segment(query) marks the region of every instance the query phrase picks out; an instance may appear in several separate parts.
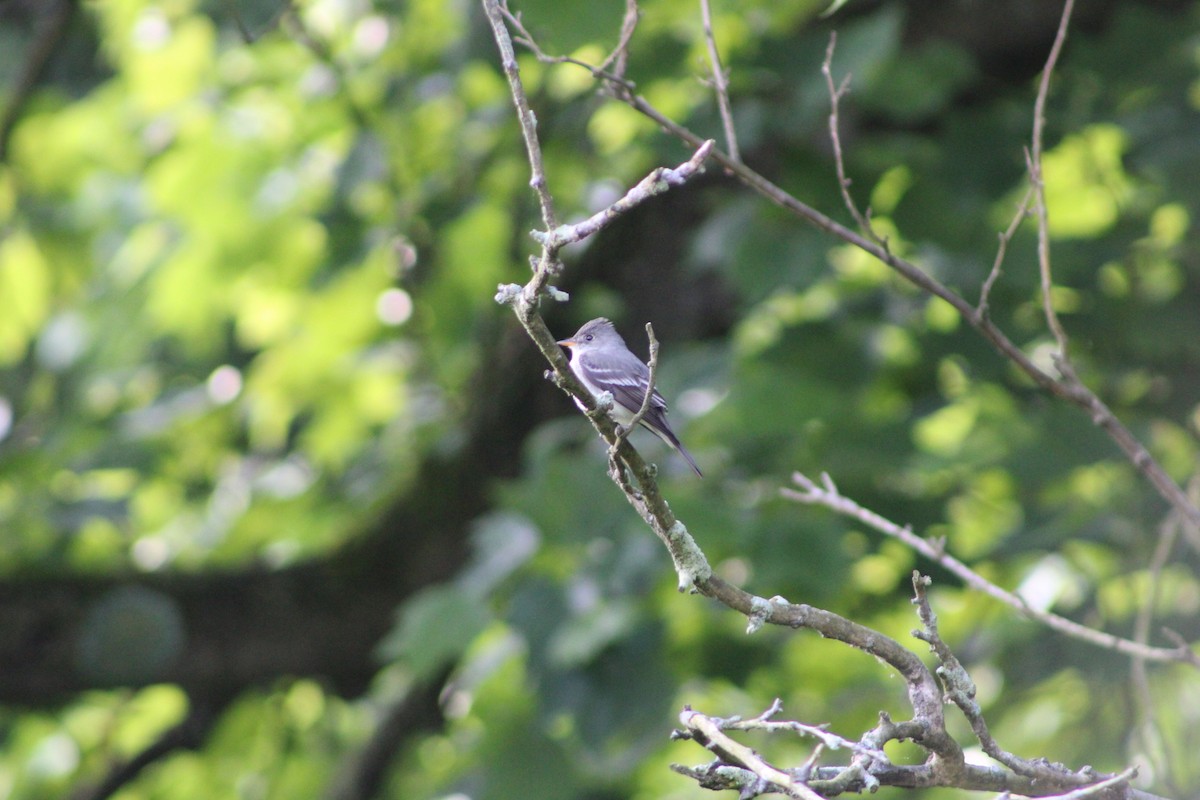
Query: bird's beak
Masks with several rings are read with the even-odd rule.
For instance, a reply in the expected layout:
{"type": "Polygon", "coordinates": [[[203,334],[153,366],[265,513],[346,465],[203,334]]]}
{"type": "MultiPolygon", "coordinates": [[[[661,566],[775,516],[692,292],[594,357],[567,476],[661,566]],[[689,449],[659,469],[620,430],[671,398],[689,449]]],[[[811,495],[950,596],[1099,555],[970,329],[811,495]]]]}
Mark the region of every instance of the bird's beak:
{"type": "Polygon", "coordinates": [[[577,344],[575,340],[571,339],[566,339],[555,342],[560,346],[571,348],[577,344]]]}

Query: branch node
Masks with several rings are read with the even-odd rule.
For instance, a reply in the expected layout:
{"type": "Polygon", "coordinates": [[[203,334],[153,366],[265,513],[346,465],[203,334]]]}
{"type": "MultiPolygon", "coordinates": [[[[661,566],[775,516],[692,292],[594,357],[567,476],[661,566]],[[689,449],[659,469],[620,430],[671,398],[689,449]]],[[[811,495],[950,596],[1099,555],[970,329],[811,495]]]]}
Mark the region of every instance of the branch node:
{"type": "Polygon", "coordinates": [[[772,610],[772,601],[766,599],[758,596],[754,596],[751,601],[751,611],[748,616],[748,620],[746,630],[747,635],[751,635],[759,631],[766,622],[769,617],[772,610]]]}
{"type": "Polygon", "coordinates": [[[611,392],[605,390],[595,397],[595,408],[586,412],[589,417],[597,418],[608,414],[614,406],[614,398],[611,392]]]}
{"type": "Polygon", "coordinates": [[[518,300],[522,293],[523,287],[517,284],[500,284],[494,298],[495,302],[502,305],[514,305],[518,300]]]}

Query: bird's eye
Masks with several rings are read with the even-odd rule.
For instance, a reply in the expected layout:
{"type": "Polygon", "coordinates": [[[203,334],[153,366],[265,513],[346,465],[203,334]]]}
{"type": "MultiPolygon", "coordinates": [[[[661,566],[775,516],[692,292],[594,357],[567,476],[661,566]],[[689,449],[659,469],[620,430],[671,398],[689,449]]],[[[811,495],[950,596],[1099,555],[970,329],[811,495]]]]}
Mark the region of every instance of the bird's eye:
{"type": "Polygon", "coordinates": [[[590,334],[589,334],[585,336],[585,340],[589,342],[590,342],[594,339],[594,335],[590,334]]]}

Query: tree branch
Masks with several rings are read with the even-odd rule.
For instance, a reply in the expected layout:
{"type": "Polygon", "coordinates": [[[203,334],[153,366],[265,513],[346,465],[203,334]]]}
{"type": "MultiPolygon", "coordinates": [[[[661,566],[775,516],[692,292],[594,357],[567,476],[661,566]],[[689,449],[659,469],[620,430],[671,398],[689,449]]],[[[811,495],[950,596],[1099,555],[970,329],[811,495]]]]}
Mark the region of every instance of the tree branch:
{"type": "MultiPolygon", "coordinates": [[[[907,680],[910,702],[922,723],[923,744],[940,758],[958,764],[963,760],[960,748],[944,731],[940,693],[932,676],[919,659],[892,639],[828,611],[804,605],[793,605],[779,598],[770,601],[752,595],[717,578],[682,522],[676,518],[659,490],[654,471],[627,441],[617,442],[616,427],[609,414],[596,414],[596,400],[578,383],[533,303],[524,302],[538,278],[537,274],[525,287],[502,287],[496,299],[512,304],[522,323],[552,367],[554,380],[582,403],[594,425],[610,447],[616,445],[621,462],[636,483],[636,487],[623,480],[624,470],[614,469],[612,477],[626,497],[667,548],[676,566],[680,589],[701,592],[750,617],[751,631],[764,623],[817,629],[822,635],[842,641],[875,656],[896,668],[907,680]]],[[[498,0],[482,0],[502,53],[512,52],[498,0]]],[[[528,105],[513,61],[509,84],[512,91],[522,96],[513,100],[518,110],[528,105]]],[[[527,137],[536,138],[536,132],[524,122],[527,137]]],[[[538,265],[548,262],[544,255],[538,265]]]]}
{"type": "MultiPolygon", "coordinates": [[[[547,184],[540,145],[537,135],[537,121],[523,87],[512,42],[504,23],[504,13],[497,0],[485,0],[484,8],[501,56],[501,66],[510,87],[510,94],[514,103],[531,170],[530,186],[538,199],[543,223],[548,234],[557,228],[557,216],[547,184]]],[[[536,265],[534,277],[526,286],[525,304],[535,304],[552,274],[558,273],[560,266],[556,261],[557,250],[543,247],[543,260],[536,265]]]]}
{"type": "Polygon", "coordinates": [[[990,311],[989,306],[990,294],[1001,273],[1002,267],[1007,253],[1007,249],[1016,232],[1029,214],[1029,208],[1032,201],[1034,189],[1029,187],[1019,203],[1012,219],[1006,229],[998,235],[998,244],[997,251],[992,268],[982,286],[979,300],[976,307],[977,314],[986,318],[990,311]]]}
{"type": "Polygon", "coordinates": [[[773,785],[774,789],[790,797],[806,800],[822,800],[822,796],[791,775],[767,763],[755,751],[726,735],[718,720],[685,707],[679,718],[689,737],[713,752],[723,763],[752,772],[761,783],[773,785]]]}
{"type": "MultiPolygon", "coordinates": [[[[609,475],[670,552],[679,578],[679,589],[700,592],[747,616],[749,633],[766,624],[811,629],[876,657],[897,670],[905,680],[913,719],[896,723],[884,712],[877,727],[865,734],[850,766],[835,773],[821,792],[833,795],[856,785],[871,789],[879,783],[871,771],[886,741],[909,738],[929,752],[925,763],[904,772],[911,785],[960,786],[968,778],[1010,791],[1014,783],[1029,788],[1029,776],[966,765],[961,747],[945,730],[942,690],[918,656],[885,635],[828,611],[776,597],[769,600],[750,594],[713,574],[703,554],[660,493],[653,470],[617,431],[609,414],[599,412],[595,399],[579,385],[538,313],[537,301],[546,285],[551,264],[557,265],[557,248],[571,235],[586,236],[595,231],[559,229],[545,213],[546,232],[533,235],[543,247],[532,279],[524,286],[501,286],[496,301],[512,305],[520,321],[551,366],[553,380],[580,401],[597,430],[616,455],[609,475]]],[[[883,243],[856,234],[806,205],[656,111],[621,76],[611,77],[598,68],[589,67],[619,98],[698,149],[691,162],[699,163],[709,154],[753,188],[799,216],[880,258],[915,284],[950,303],[998,348],[1053,394],[1070,397],[1059,381],[1042,371],[1000,332],[982,312],[910,263],[891,254],[883,243]]],[[[794,797],[813,797],[806,780],[773,768],[751,751],[731,741],[714,719],[687,709],[681,718],[691,737],[706,743],[735,769],[722,779],[739,780],[744,797],[775,787],[794,797]]],[[[498,44],[534,174],[533,186],[544,209],[553,208],[540,160],[535,123],[529,112],[505,20],[513,24],[540,60],[571,61],[546,57],[517,19],[495,0],[481,0],[498,44]]],[[[1074,773],[1051,770],[1037,794],[1080,785],[1074,773]]],[[[606,219],[607,209],[592,219],[606,219]]]]}
{"type": "MultiPolygon", "coordinates": [[[[1184,515],[1192,526],[1200,527],[1200,507],[1193,503],[1146,448],[1096,395],[1077,381],[1061,380],[1043,370],[992,321],[985,306],[978,308],[912,263],[891,253],[884,245],[848,228],[799,200],[741,162],[714,147],[711,157],[753,191],[802,220],[875,257],[919,289],[948,303],[999,353],[1043,391],[1088,413],[1094,424],[1103,430],[1167,503],[1184,515]]],[[[642,96],[635,94],[633,85],[623,78],[598,71],[589,65],[580,64],[600,80],[605,81],[616,98],[653,121],[671,135],[697,148],[705,140],[660,112],[642,96]]],[[[542,51],[534,45],[533,50],[542,58],[542,51]]],[[[569,59],[558,60],[579,63],[569,59]]]]}
{"type": "Polygon", "coordinates": [[[1129,788],[1128,781],[1137,774],[1134,768],[1109,777],[1086,767],[1074,772],[1060,765],[1022,759],[1002,750],[988,731],[979,706],[974,702],[975,686],[963,667],[938,633],[937,622],[925,591],[930,579],[913,572],[914,602],[924,629],[912,631],[914,636],[928,643],[939,661],[938,675],[946,691],[946,698],[964,712],[986,753],[1002,764],[1003,768],[969,764],[959,759],[930,758],[920,765],[895,765],[882,748],[890,741],[910,739],[928,749],[932,722],[919,714],[908,722],[894,722],[887,713],[880,713],[880,722],[855,744],[820,727],[771,719],[783,709],[778,699],[763,714],[749,720],[708,716],[686,706],[680,717],[683,729],[674,733],[672,738],[693,740],[712,751],[717,761],[695,769],[672,764],[673,769],[711,790],[738,789],[745,798],[773,792],[811,800],[812,793],[826,798],[848,792],[873,792],[881,786],[920,788],[941,786],[975,790],[1001,791],[1029,796],[1135,798],[1155,797],[1129,788]],[[801,768],[785,769],[772,765],[748,747],[733,739],[728,733],[754,730],[773,734],[794,732],[817,737],[820,743],[801,768]],[[849,765],[815,767],[816,759],[824,749],[852,751],[849,765]]]}
{"type": "Polygon", "coordinates": [[[712,84],[716,94],[718,108],[724,131],[727,150],[731,159],[737,161],[741,160],[730,102],[728,88],[728,76],[722,65],[713,28],[710,0],[700,0],[701,17],[712,73],[712,84]]]}
{"type": "Polygon", "coordinates": [[[623,17],[620,36],[617,44],[609,55],[600,65],[601,70],[607,69],[612,63],[616,75],[623,76],[625,72],[628,58],[628,48],[636,29],[640,16],[637,0],[626,0],[626,8],[623,17]]]}
{"type": "Polygon", "coordinates": [[[1056,631],[1100,647],[1151,661],[1188,663],[1200,668],[1200,659],[1188,647],[1160,648],[1095,630],[1055,614],[1033,608],[1022,598],[991,583],[962,562],[945,552],[945,542],[941,540],[932,541],[916,535],[909,526],[899,526],[841,494],[828,474],[821,474],[821,486],[797,471],[792,476],[800,491],[782,487],[781,495],[801,503],[824,506],[842,515],[855,519],[874,530],[897,540],[945,568],[966,584],[1056,631]]]}
{"type": "Polygon", "coordinates": [[[886,240],[875,232],[870,220],[870,209],[864,214],[860,211],[849,190],[852,183],[845,168],[840,132],[839,113],[841,99],[849,90],[851,76],[847,74],[839,84],[835,84],[832,74],[832,61],[836,45],[836,31],[831,33],[821,68],[830,100],[830,110],[828,125],[839,189],[845,206],[863,233],[887,251],[888,246],[886,240]]]}
{"type": "Polygon", "coordinates": [[[617,218],[655,196],[682,185],[703,171],[703,164],[712,151],[715,143],[710,139],[702,143],[690,159],[675,168],[659,167],[652,171],[621,198],[597,212],[587,219],[573,224],[559,226],[547,232],[533,231],[530,235],[540,244],[555,254],[564,246],[584,240],[615,222],[617,218]]]}
{"type": "MultiPolygon", "coordinates": [[[[609,472],[627,499],[664,544],[673,559],[681,591],[690,590],[711,576],[711,567],[682,522],[676,518],[658,488],[655,471],[627,440],[618,440],[617,425],[608,413],[597,413],[596,399],[579,382],[539,313],[538,300],[546,291],[550,275],[558,273],[557,249],[568,241],[579,241],[612,221],[617,215],[669,187],[682,184],[701,171],[702,163],[714,146],[711,141],[699,143],[691,159],[674,170],[656,169],[620,201],[620,210],[607,209],[577,225],[560,228],[554,223],[553,201],[547,187],[534,120],[523,87],[505,21],[505,12],[498,0],[483,0],[483,7],[496,39],[535,178],[530,182],[541,203],[547,232],[533,236],[542,244],[542,255],[536,261],[533,277],[524,286],[501,285],[495,301],[511,305],[523,327],[551,366],[551,379],[580,403],[603,440],[617,453],[620,462],[609,472]],[[636,488],[626,481],[626,471],[637,483],[636,488]]],[[[563,293],[549,293],[557,299],[566,299],[563,293]]]]}
{"type": "Polygon", "coordinates": [[[1066,0],[1055,39],[1042,72],[1034,107],[1034,116],[1031,148],[1027,155],[1027,162],[1031,185],[1034,193],[1034,212],[1037,219],[1038,257],[1044,315],[1048,326],[1055,338],[1059,350],[1060,370],[1067,368],[1064,378],[1070,382],[1078,383],[1073,369],[1069,364],[1067,335],[1054,308],[1050,257],[1048,213],[1042,169],[1043,135],[1045,124],[1045,110],[1051,78],[1065,41],[1075,0],[1066,0]]]}
{"type": "Polygon", "coordinates": [[[984,719],[981,708],[975,700],[976,687],[963,666],[939,634],[937,618],[932,609],[926,591],[932,580],[914,570],[912,577],[914,600],[924,630],[913,630],[913,636],[928,643],[939,663],[937,674],[946,690],[946,697],[957,706],[966,718],[986,754],[1014,772],[1040,783],[1053,782],[1061,785],[1064,781],[1084,785],[1097,779],[1097,775],[1088,767],[1075,774],[1046,762],[1036,763],[1020,758],[1002,749],[992,736],[984,719]]]}

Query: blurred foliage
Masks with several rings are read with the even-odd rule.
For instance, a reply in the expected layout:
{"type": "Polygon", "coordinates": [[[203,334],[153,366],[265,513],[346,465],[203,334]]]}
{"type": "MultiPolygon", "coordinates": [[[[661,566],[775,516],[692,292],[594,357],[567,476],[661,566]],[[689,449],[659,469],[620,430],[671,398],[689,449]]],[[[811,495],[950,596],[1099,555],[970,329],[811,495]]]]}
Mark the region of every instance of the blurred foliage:
{"type": "MultiPolygon", "coordinates": [[[[522,280],[536,214],[510,99],[477,4],[461,1],[314,0],[294,4],[121,1],[83,4],[62,50],[65,70],[38,87],[19,116],[0,176],[0,564],[4,576],[285,565],[327,553],[350,538],[376,500],[403,491],[420,461],[460,440],[486,337],[509,321],[490,299],[497,282],[522,280]]],[[[734,297],[727,336],[665,340],[661,376],[677,428],[707,473],[702,484],[653,440],[636,440],[661,466],[669,499],[720,571],[755,592],[826,606],[914,646],[909,573],[931,565],[847,521],[781,499],[790,471],[830,472],[845,495],[934,537],[993,581],[1081,622],[1128,636],[1150,588],[1149,562],[1165,511],[1159,499],[1088,418],[1037,393],[941,302],[924,297],[868,258],[725,184],[678,236],[687,277],[717,280],[734,297]]],[[[788,715],[855,737],[883,711],[906,716],[900,683],[871,658],[806,633],[766,630],[747,638],[742,618],[676,592],[667,557],[604,476],[604,453],[581,418],[545,422],[526,441],[519,474],[494,486],[492,512],[476,523],[474,559],[456,582],[426,590],[400,609],[371,694],[348,701],[313,680],[288,680],[239,697],[200,751],[173,755],[122,791],[121,798],[317,797],[403,687],[452,666],[444,729],[409,740],[388,777],[388,797],[699,797],[667,764],[706,761],[695,745],[667,741],[675,713],[685,702],[714,715],[756,715],[781,696],[788,715]]],[[[1079,371],[1182,484],[1195,474],[1200,406],[1200,264],[1191,217],[1200,206],[1200,14],[1116,2],[1106,25],[1074,31],[1050,98],[1046,164],[1058,312],[1071,335],[1079,371]]],[[[828,99],[819,70],[831,26],[839,33],[834,73],[854,77],[842,114],[853,192],[898,251],[974,301],[1020,196],[1034,89],[1032,73],[994,75],[959,43],[913,35],[905,3],[848,4],[826,21],[827,0],[753,1],[713,9],[745,155],[809,204],[844,218],[826,140],[828,99]]],[[[1053,635],[932,569],[942,633],[980,684],[980,699],[1000,744],[1019,754],[1111,771],[1140,763],[1147,785],[1170,795],[1200,784],[1200,680],[1185,668],[1152,668],[1148,702],[1131,685],[1128,661],[1053,635]]],[[[685,150],[631,111],[597,94],[586,71],[520,54],[521,71],[538,115],[551,187],[565,219],[593,211],[658,163],[679,163],[685,150]]],[[[58,709],[0,711],[0,796],[23,800],[61,795],[138,750],[185,715],[188,699],[171,687],[89,693],[58,709]]],[[[695,2],[646,0],[628,71],[650,102],[708,136],[719,133],[695,2]]],[[[536,1],[515,6],[545,49],[599,62],[617,39],[622,3],[536,1]]],[[[990,302],[994,319],[1040,364],[1053,346],[1042,317],[1032,228],[1015,238],[990,302]]],[[[1200,638],[1195,549],[1174,557],[1158,586],[1155,623],[1200,638]]],[[[170,620],[150,598],[120,596],[108,610],[166,628],[130,647],[172,647],[170,620]]],[[[629,298],[591,284],[574,290],[580,305],[622,319],[629,298]]],[[[808,743],[761,741],[763,751],[798,764],[808,743]]],[[[24,59],[33,40],[4,33],[5,49],[24,59]]]]}

